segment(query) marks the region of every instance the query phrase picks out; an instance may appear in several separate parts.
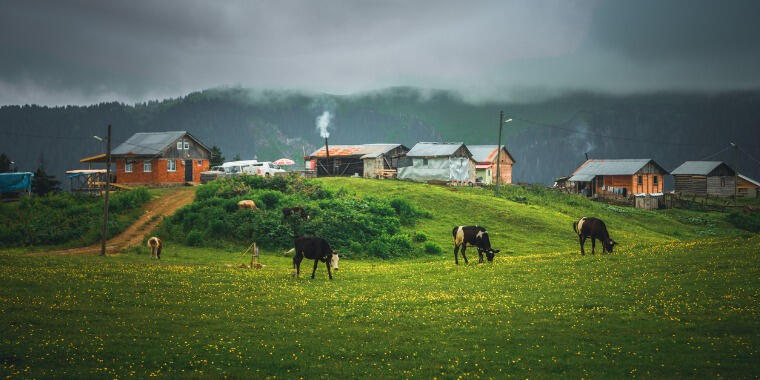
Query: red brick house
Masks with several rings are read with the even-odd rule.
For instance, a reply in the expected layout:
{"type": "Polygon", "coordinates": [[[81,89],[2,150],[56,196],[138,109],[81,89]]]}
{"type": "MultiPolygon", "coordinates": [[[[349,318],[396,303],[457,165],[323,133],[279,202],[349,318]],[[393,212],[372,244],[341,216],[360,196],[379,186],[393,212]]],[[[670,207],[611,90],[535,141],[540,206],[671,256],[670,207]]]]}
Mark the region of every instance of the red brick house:
{"type": "MultiPolygon", "coordinates": [[[[112,161],[115,165],[116,184],[146,185],[155,186],[183,184],[189,182],[200,182],[200,173],[209,169],[211,150],[189,133],[185,131],[136,133],[112,151],[112,161]]],[[[82,160],[82,162],[103,162],[105,154],[82,160]]]]}
{"type": "MultiPolygon", "coordinates": [[[[497,145],[466,145],[473,155],[473,159],[477,162],[476,169],[476,177],[482,177],[484,184],[489,184],[496,183],[497,171],[497,157],[499,157],[497,145]]],[[[503,144],[500,158],[501,162],[498,166],[501,173],[500,184],[512,184],[512,170],[513,166],[516,162],[503,144]]]]}

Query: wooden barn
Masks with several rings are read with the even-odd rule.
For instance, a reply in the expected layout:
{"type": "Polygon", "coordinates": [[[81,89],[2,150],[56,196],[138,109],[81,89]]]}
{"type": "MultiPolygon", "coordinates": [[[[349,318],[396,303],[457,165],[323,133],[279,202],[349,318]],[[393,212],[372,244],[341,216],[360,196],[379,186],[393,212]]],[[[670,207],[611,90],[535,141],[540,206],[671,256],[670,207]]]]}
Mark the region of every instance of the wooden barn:
{"type": "Polygon", "coordinates": [[[736,172],[730,167],[722,161],[686,161],[671,172],[675,180],[675,193],[694,195],[704,197],[731,197],[736,195],[736,172]]]}
{"type": "Polygon", "coordinates": [[[364,171],[363,176],[366,178],[394,178],[397,176],[398,162],[400,158],[404,157],[410,148],[400,144],[365,144],[363,152],[364,154],[361,158],[364,163],[364,171]]]}
{"type": "Polygon", "coordinates": [[[588,196],[619,197],[628,197],[638,194],[653,194],[662,193],[664,189],[664,176],[669,173],[652,159],[590,159],[583,163],[568,180],[574,183],[576,191],[588,196]]]}
{"type": "Polygon", "coordinates": [[[419,142],[406,154],[406,158],[399,162],[398,178],[421,182],[444,183],[466,183],[475,181],[476,162],[472,159],[472,154],[464,143],[419,142]]]}
{"type": "MultiPolygon", "coordinates": [[[[185,131],[137,133],[111,151],[112,161],[115,165],[116,184],[159,186],[174,185],[196,182],[200,183],[200,173],[209,169],[209,165],[211,154],[210,149],[189,133],[185,131]]],[[[84,163],[105,162],[105,153],[79,160],[84,163]]]]}
{"type": "Polygon", "coordinates": [[[740,197],[748,197],[753,198],[758,197],[758,194],[760,194],[760,182],[752,179],[748,177],[741,174],[737,174],[736,183],[736,195],[740,197]]]}
{"type": "MultiPolygon", "coordinates": [[[[497,162],[498,150],[497,145],[468,145],[467,147],[471,152],[476,163],[476,178],[482,178],[483,183],[488,184],[495,183],[497,176],[497,162]]],[[[500,158],[501,162],[498,166],[501,173],[500,184],[512,184],[512,170],[515,160],[507,150],[505,146],[502,146],[500,158]]]]}

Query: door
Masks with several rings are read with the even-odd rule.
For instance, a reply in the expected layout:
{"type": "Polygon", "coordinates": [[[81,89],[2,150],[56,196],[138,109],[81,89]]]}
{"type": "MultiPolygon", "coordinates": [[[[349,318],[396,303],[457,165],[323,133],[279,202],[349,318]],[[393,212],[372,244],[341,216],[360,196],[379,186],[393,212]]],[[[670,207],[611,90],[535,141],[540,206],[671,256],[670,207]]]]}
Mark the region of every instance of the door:
{"type": "Polygon", "coordinates": [[[193,160],[185,160],[185,181],[188,182],[192,182],[193,180],[193,160]]]}

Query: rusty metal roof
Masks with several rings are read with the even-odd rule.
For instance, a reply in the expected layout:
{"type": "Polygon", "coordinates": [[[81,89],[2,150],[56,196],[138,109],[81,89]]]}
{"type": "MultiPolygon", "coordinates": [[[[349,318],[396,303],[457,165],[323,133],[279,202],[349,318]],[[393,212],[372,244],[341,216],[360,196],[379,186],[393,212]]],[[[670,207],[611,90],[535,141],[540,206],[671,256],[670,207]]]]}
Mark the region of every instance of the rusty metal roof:
{"type": "MultiPolygon", "coordinates": [[[[373,158],[383,154],[402,145],[399,144],[363,144],[361,145],[329,145],[329,156],[334,157],[353,157],[358,156],[361,158],[373,158]]],[[[326,157],[324,145],[306,157],[312,158],[317,157],[326,157]]]]}

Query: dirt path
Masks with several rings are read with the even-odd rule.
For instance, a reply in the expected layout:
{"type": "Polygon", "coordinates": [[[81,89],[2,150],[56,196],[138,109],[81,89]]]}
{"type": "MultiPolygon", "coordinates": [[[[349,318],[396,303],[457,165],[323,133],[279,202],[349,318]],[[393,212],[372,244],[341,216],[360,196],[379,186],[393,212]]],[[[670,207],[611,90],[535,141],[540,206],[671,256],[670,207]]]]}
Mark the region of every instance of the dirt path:
{"type": "MultiPolygon", "coordinates": [[[[106,243],[106,253],[113,254],[135,245],[141,244],[147,234],[151,232],[161,221],[165,217],[171,215],[180,208],[192,202],[194,198],[194,187],[180,187],[175,190],[167,192],[159,198],[148,202],[144,207],[144,212],[141,217],[120,234],[110,239],[106,243]]],[[[91,246],[52,251],[30,253],[30,255],[53,254],[99,254],[101,249],[101,244],[99,243],[91,246]]]]}

